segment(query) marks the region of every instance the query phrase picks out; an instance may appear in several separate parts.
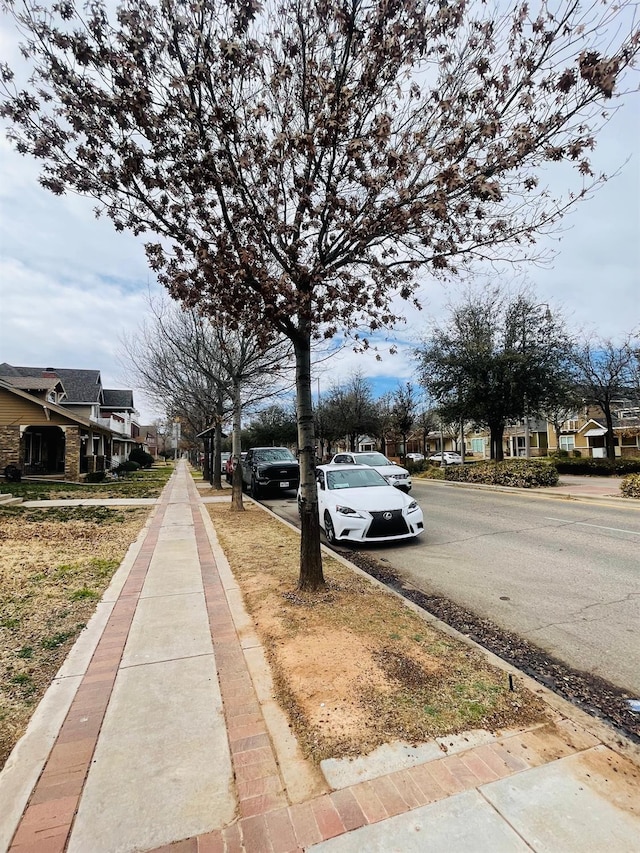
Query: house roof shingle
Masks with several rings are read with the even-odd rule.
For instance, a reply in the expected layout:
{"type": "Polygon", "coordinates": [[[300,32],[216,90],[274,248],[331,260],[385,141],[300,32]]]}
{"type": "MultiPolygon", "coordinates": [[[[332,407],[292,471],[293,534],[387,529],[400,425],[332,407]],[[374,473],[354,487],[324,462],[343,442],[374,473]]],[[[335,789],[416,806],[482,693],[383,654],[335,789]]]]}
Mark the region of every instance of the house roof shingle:
{"type": "MultiPolygon", "coordinates": [[[[100,370],[93,370],[58,368],[48,368],[15,366],[3,362],[0,366],[0,376],[18,387],[16,382],[22,379],[36,380],[40,383],[57,377],[62,383],[66,392],[65,403],[70,404],[99,404],[112,409],[134,409],[133,392],[128,389],[102,389],[100,370]]],[[[45,388],[43,384],[27,386],[33,388],[45,388]]],[[[19,387],[27,388],[23,383],[19,387]]]]}
{"type": "Polygon", "coordinates": [[[108,389],[103,389],[103,403],[104,407],[108,408],[121,410],[126,409],[134,409],[133,396],[133,392],[130,390],[108,389]]]}
{"type": "Polygon", "coordinates": [[[30,367],[15,366],[4,363],[0,365],[0,377],[7,379],[11,377],[34,377],[51,378],[57,376],[63,383],[67,396],[66,403],[102,403],[102,391],[100,371],[96,370],[30,367]]]}

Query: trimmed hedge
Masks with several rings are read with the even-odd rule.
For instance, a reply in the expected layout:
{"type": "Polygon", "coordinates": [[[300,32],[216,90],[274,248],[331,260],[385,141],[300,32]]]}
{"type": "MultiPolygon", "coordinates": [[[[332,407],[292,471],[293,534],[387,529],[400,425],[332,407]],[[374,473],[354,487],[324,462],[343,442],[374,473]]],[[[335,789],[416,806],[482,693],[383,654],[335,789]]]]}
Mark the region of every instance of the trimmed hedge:
{"type": "Polygon", "coordinates": [[[556,486],[559,478],[557,469],[548,463],[532,460],[513,459],[500,462],[484,462],[461,466],[447,466],[445,473],[445,480],[527,488],[542,486],[556,486]]]}
{"type": "Polygon", "coordinates": [[[634,473],[626,476],[623,480],[620,487],[621,494],[625,497],[640,499],[640,473],[634,473]]]}
{"type": "Polygon", "coordinates": [[[604,476],[621,476],[633,473],[640,473],[640,458],[626,457],[620,457],[613,460],[582,457],[584,458],[560,458],[554,459],[553,463],[560,474],[574,474],[604,476]]]}
{"type": "Polygon", "coordinates": [[[85,482],[90,483],[96,483],[103,482],[106,477],[106,471],[102,470],[100,471],[96,471],[90,472],[86,475],[85,482]]]}

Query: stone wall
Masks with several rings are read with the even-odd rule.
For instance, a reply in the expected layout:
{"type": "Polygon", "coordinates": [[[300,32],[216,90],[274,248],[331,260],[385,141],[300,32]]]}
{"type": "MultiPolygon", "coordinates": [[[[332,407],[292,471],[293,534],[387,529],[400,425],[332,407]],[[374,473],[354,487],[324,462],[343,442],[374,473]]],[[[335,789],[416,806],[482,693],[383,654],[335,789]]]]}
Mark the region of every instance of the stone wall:
{"type": "Polygon", "coordinates": [[[3,472],[7,465],[15,465],[22,470],[22,460],[20,456],[20,429],[18,425],[0,426],[0,472],[3,472]]]}
{"type": "Polygon", "coordinates": [[[67,426],[66,431],[65,454],[65,479],[71,481],[78,481],[80,476],[80,447],[81,447],[79,427],[67,426]]]}

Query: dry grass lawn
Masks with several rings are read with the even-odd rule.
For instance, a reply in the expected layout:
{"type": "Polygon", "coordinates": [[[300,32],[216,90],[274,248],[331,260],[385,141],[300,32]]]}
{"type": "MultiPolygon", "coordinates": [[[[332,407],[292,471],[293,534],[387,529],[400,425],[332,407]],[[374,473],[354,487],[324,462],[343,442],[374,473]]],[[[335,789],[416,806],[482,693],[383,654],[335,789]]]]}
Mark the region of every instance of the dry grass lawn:
{"type": "Polygon", "coordinates": [[[118,508],[86,507],[35,509],[15,507],[0,510],[0,769],[24,730],[36,706],[65,658],[78,635],[89,619],[131,542],[136,538],[149,513],[149,508],[118,508]]]}
{"type": "Polygon", "coordinates": [[[319,594],[301,593],[297,588],[299,536],[256,506],[247,502],[243,513],[232,513],[227,504],[211,504],[207,506],[223,548],[243,592],[245,603],[269,658],[273,670],[278,700],[288,712],[291,724],[307,756],[317,761],[325,758],[364,754],[393,739],[417,743],[439,736],[477,728],[496,730],[529,724],[543,719],[544,707],[536,697],[521,686],[511,692],[506,674],[489,665],[481,654],[433,628],[392,595],[330,557],[324,560],[327,589],[319,594]]]}

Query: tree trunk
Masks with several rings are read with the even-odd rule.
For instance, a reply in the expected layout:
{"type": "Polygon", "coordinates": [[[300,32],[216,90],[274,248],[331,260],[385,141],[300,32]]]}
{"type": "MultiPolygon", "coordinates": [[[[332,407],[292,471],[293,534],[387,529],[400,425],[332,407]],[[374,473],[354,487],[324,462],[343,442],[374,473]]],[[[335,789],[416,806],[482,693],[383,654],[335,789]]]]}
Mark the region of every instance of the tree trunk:
{"type": "Polygon", "coordinates": [[[222,488],[221,475],[221,454],[222,434],[223,400],[220,393],[216,400],[216,407],[215,422],[213,438],[213,451],[211,463],[211,484],[213,488],[218,490],[222,488]]]}
{"type": "Polygon", "coordinates": [[[504,424],[500,423],[501,424],[490,424],[490,458],[495,461],[498,462],[502,461],[504,457],[503,438],[504,432],[504,424]]]}
{"type": "MultiPolygon", "coordinates": [[[[217,415],[214,433],[214,443],[215,451],[213,457],[212,488],[222,490],[221,471],[221,453],[222,433],[221,416],[219,411],[217,415]]],[[[218,407],[221,408],[221,401],[218,401],[218,407]]]]}
{"type": "Polygon", "coordinates": [[[208,433],[204,439],[204,450],[203,473],[203,479],[212,483],[211,474],[211,450],[212,444],[211,437],[211,433],[208,433]]]}
{"type": "Polygon", "coordinates": [[[231,511],[244,511],[242,485],[241,454],[241,424],[242,412],[241,391],[239,383],[234,383],[233,392],[233,421],[232,444],[232,457],[234,461],[234,468],[232,476],[232,492],[231,511]]]}
{"type": "Polygon", "coordinates": [[[608,404],[604,407],[604,411],[607,427],[607,431],[605,435],[605,440],[607,457],[610,461],[615,459],[615,451],[614,436],[612,415],[610,405],[608,404]]]}
{"type": "Polygon", "coordinates": [[[294,342],[296,366],[297,417],[301,495],[301,536],[300,569],[298,588],[308,590],[316,590],[325,587],[321,557],[316,478],[315,473],[315,435],[311,389],[311,360],[310,333],[294,342]]]}
{"type": "Polygon", "coordinates": [[[561,430],[562,424],[556,420],[554,420],[553,424],[556,440],[556,451],[559,452],[561,448],[560,449],[560,444],[561,430]]]}

